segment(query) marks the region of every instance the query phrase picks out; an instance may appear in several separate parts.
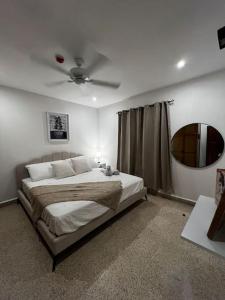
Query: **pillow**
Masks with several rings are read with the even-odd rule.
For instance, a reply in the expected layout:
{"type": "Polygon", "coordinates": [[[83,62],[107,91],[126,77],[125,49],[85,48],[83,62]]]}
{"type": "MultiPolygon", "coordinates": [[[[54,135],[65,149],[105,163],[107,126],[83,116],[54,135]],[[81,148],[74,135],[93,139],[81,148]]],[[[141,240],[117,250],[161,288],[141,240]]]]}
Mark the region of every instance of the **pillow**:
{"type": "Polygon", "coordinates": [[[74,171],[75,169],[76,174],[80,174],[82,173],[91,171],[92,169],[87,158],[72,158],[71,160],[73,165],[74,171]]]}
{"type": "Polygon", "coordinates": [[[92,158],[88,156],[78,156],[73,158],[74,159],[87,159],[88,162],[90,167],[93,168],[97,168],[98,166],[98,165],[93,158],[92,158]]]}
{"type": "Polygon", "coordinates": [[[32,181],[37,181],[54,177],[53,169],[50,162],[43,162],[45,163],[32,164],[24,166],[27,168],[27,169],[32,181]]]}
{"type": "Polygon", "coordinates": [[[69,162],[64,160],[65,161],[56,162],[51,164],[53,168],[53,173],[54,173],[56,178],[58,178],[58,179],[72,176],[76,175],[73,169],[70,165],[69,162]]]}
{"type": "Polygon", "coordinates": [[[65,161],[69,163],[69,165],[73,168],[72,162],[70,157],[69,159],[65,159],[65,161]]]}
{"type": "Polygon", "coordinates": [[[98,167],[98,163],[92,158],[89,157],[88,160],[89,158],[89,163],[92,168],[97,168],[98,167]]]}

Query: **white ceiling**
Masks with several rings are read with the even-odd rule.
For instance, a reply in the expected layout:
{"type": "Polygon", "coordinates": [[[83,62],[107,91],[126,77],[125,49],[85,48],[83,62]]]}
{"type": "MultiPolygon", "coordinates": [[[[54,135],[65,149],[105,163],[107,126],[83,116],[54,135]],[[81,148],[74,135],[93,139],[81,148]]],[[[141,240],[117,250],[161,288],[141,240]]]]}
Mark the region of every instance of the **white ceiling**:
{"type": "Polygon", "coordinates": [[[14,87],[65,100],[92,106],[99,107],[119,101],[136,94],[182,81],[220,69],[225,68],[225,51],[219,51],[217,39],[217,29],[225,25],[225,0],[219,0],[153,0],[63,0],[19,0],[6,1],[2,0],[0,14],[0,84],[14,87]],[[69,83],[59,86],[51,86],[52,82],[67,79],[64,75],[50,68],[49,64],[55,64],[54,55],[59,53],[65,56],[65,63],[63,67],[67,70],[74,66],[73,58],[82,53],[88,61],[95,56],[96,52],[100,52],[110,60],[101,70],[96,72],[94,78],[105,80],[120,81],[121,85],[118,90],[114,90],[92,86],[81,89],[74,84],[69,83]],[[176,62],[182,58],[186,59],[187,63],[186,67],[180,71],[175,68],[176,62]],[[93,102],[91,97],[96,95],[97,101],[93,102]],[[85,44],[86,52],[82,50],[85,44]],[[40,62],[47,61],[46,65],[40,62]]]}

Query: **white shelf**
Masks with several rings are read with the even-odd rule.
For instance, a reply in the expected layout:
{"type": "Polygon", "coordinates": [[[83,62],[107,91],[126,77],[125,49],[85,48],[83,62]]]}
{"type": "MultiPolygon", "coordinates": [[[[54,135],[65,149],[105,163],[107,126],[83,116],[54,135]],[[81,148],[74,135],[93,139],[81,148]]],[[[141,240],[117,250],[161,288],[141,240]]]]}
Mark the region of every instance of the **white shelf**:
{"type": "Polygon", "coordinates": [[[215,204],[215,199],[209,197],[201,196],[198,199],[186,224],[181,235],[185,239],[208,250],[224,257],[225,257],[225,242],[211,241],[213,240],[208,239],[207,234],[209,228],[217,207],[215,204]]]}

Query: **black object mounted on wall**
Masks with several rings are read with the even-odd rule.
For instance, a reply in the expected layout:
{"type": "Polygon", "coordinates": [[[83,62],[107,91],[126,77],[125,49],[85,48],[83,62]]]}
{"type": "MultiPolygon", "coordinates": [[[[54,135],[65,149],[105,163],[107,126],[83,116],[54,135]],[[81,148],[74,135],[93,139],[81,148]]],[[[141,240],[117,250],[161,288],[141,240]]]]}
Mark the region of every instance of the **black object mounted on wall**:
{"type": "Polygon", "coordinates": [[[219,44],[220,49],[221,49],[225,48],[225,26],[219,29],[218,30],[217,32],[219,44]]]}

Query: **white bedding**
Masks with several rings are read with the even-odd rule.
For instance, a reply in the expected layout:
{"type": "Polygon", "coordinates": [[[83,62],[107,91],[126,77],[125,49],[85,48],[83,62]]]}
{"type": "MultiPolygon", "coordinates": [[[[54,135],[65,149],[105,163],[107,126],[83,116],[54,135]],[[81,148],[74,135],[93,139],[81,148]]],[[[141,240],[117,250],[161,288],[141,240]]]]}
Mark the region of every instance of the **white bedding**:
{"type": "MultiPolygon", "coordinates": [[[[51,232],[58,236],[68,233],[76,231],[79,227],[83,226],[91,221],[107,212],[110,209],[92,201],[71,201],[67,202],[55,203],[47,206],[44,210],[41,217],[45,222],[51,232]]],[[[120,202],[143,189],[143,179],[138,177],[122,173],[120,175],[106,176],[102,173],[100,169],[96,168],[91,171],[74,176],[61,179],[51,178],[34,182],[29,178],[24,179],[23,182],[27,189],[31,189],[33,187],[43,185],[49,185],[70,184],[87,182],[112,181],[121,180],[123,189],[120,202]]]]}

